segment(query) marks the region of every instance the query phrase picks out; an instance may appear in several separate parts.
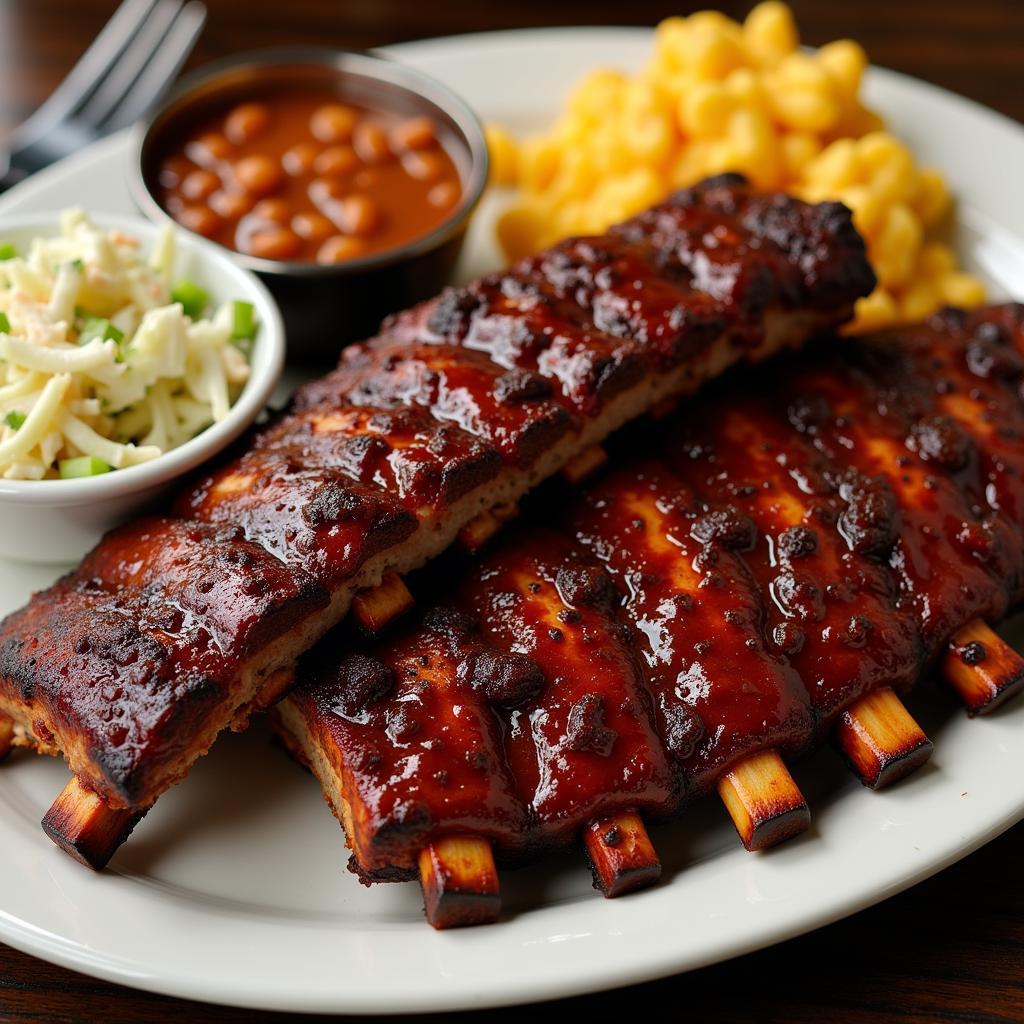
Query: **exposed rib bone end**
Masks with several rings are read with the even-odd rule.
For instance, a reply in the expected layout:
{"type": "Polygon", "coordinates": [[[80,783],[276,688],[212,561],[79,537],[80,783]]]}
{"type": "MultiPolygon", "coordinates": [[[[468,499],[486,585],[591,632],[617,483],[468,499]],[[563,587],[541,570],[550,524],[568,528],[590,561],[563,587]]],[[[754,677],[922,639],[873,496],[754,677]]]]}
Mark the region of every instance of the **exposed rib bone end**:
{"type": "Polygon", "coordinates": [[[941,663],[941,673],[961,698],[969,715],[987,714],[1024,689],[1024,659],[979,618],[960,629],[951,641],[941,663]]]}
{"type": "Polygon", "coordinates": [[[481,550],[493,536],[499,532],[504,524],[518,515],[518,506],[514,503],[505,503],[494,507],[481,513],[460,530],[457,537],[459,545],[470,554],[474,554],[481,550]]]}
{"type": "Polygon", "coordinates": [[[14,723],[12,719],[6,716],[0,715],[0,761],[6,758],[13,746],[14,732],[14,723]]]}
{"type": "Polygon", "coordinates": [[[934,746],[891,688],[883,687],[864,696],[842,714],[835,728],[834,737],[844,756],[863,784],[872,789],[881,789],[903,778],[925,763],[933,752],[934,746]]]}
{"type": "Polygon", "coordinates": [[[431,843],[419,853],[419,870],[427,920],[437,930],[494,922],[498,918],[501,904],[499,882],[491,845],[487,840],[468,836],[448,836],[431,843]]]}
{"type": "Polygon", "coordinates": [[[83,864],[98,871],[103,869],[120,846],[126,840],[146,812],[111,809],[99,795],[88,789],[74,775],[42,820],[42,828],[49,838],[66,853],[83,864]]]}
{"type": "Polygon", "coordinates": [[[778,753],[772,749],[750,756],[738,764],[718,782],[718,791],[747,850],[753,851],[773,846],[806,830],[810,823],[810,812],[806,801],[778,753]]]}
{"type": "Polygon", "coordinates": [[[599,445],[595,444],[580,452],[566,463],[561,472],[563,479],[573,486],[580,484],[600,470],[608,461],[607,452],[599,445]]]}
{"type": "Polygon", "coordinates": [[[392,572],[385,575],[378,586],[361,592],[355,596],[352,602],[352,612],[363,629],[371,633],[377,633],[392,621],[411,609],[414,604],[414,598],[399,575],[392,572]]]}
{"type": "Polygon", "coordinates": [[[660,878],[663,869],[640,815],[633,810],[616,815],[594,819],[583,830],[583,840],[593,873],[595,887],[601,890],[607,899],[655,884],[660,878]]]}

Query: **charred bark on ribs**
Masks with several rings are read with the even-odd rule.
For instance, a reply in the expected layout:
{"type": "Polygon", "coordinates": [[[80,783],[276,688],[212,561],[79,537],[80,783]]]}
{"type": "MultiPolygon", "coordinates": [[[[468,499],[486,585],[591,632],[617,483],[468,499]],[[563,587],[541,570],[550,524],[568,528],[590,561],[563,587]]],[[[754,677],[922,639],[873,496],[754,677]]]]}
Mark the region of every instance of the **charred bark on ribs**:
{"type": "MultiPolygon", "coordinates": [[[[346,829],[355,869],[366,878],[414,877],[420,851],[447,834],[482,836],[509,862],[583,835],[590,852],[595,834],[613,848],[622,839],[611,820],[638,812],[661,818],[740,771],[721,795],[744,811],[741,789],[780,778],[776,752],[800,754],[833,730],[856,771],[872,788],[893,781],[928,759],[932,746],[897,700],[937,660],[972,712],[988,710],[1024,686],[1024,663],[986,628],[1021,602],[1024,578],[1024,305],[1005,305],[970,313],[947,310],[926,324],[855,340],[825,339],[811,349],[715,384],[673,419],[628,435],[607,473],[583,487],[560,518],[537,510],[441,589],[457,612],[426,611],[422,622],[373,644],[366,656],[395,670],[395,685],[351,706],[340,704],[330,654],[322,648],[276,713],[292,747],[313,766],[346,829]],[[503,657],[539,670],[544,686],[507,687],[503,657]]],[[[796,800],[773,823],[781,839],[807,809],[796,800]]]]}
{"type": "MultiPolygon", "coordinates": [[[[355,595],[393,572],[410,570],[437,555],[480,511],[515,500],[582,450],[668,395],[686,394],[730,364],[762,357],[848,319],[855,300],[872,290],[873,276],[847,210],[838,204],[809,206],[787,197],[758,195],[739,178],[725,175],[687,190],[601,237],[569,240],[551,250],[389,320],[376,339],[347,349],[333,374],[301,389],[289,410],[249,436],[234,456],[181,492],[170,517],[146,519],[111,535],[73,572],[0,625],[0,721],[14,742],[65,755],[83,791],[97,798],[97,811],[142,813],[202,755],[225,727],[242,728],[251,712],[271,703],[290,685],[296,659],[345,615],[355,595]]],[[[62,804],[46,827],[60,844],[99,867],[117,846],[117,829],[101,844],[89,843],[62,804]]]]}

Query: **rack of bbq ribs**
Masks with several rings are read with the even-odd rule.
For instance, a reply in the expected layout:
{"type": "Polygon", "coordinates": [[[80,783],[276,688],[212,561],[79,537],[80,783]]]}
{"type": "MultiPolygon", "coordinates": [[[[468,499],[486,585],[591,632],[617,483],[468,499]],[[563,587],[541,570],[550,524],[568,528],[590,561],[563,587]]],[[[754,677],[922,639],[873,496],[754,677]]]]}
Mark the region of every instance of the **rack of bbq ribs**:
{"type": "Polygon", "coordinates": [[[942,312],[926,324],[853,340],[834,335],[874,279],[846,208],[760,194],[731,174],[700,183],[599,237],[575,239],[388,320],[376,338],[345,350],[336,371],[300,389],[290,404],[179,493],[166,516],[144,518],[110,533],[78,567],[0,625],[0,753],[17,744],[65,757],[74,775],[42,821],[49,838],[85,864],[101,869],[151,806],[228,729],[268,707],[288,748],[317,775],[352,850],[351,866],[365,882],[420,878],[429,921],[438,928],[494,920],[500,907],[497,868],[581,839],[598,888],[611,897],[656,882],[661,866],[643,821],[672,816],[696,797],[716,789],[747,848],[762,849],[806,829],[810,810],[785,764],[830,736],[867,787],[887,786],[927,760],[932,746],[900,698],[933,665],[974,714],[989,711],[1024,686],[1024,662],[990,629],[1020,598],[1024,581],[1024,306],[942,312]],[[453,546],[464,550],[415,602],[402,577],[453,546]],[[541,485],[547,489],[543,517],[526,508],[541,485]]]}

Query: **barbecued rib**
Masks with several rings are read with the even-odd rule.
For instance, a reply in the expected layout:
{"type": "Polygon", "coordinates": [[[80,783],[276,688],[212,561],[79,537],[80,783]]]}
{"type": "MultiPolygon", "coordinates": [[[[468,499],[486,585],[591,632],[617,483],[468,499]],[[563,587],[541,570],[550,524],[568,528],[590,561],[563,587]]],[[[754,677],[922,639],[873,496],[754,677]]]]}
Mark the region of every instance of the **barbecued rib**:
{"type": "MultiPolygon", "coordinates": [[[[540,842],[571,841],[585,824],[596,817],[634,808],[664,813],[679,801],[677,783],[658,739],[648,693],[641,682],[635,647],[618,609],[619,597],[607,572],[564,537],[542,528],[510,531],[497,552],[467,567],[458,589],[462,607],[478,621],[481,633],[499,648],[530,659],[540,672],[533,691],[496,709],[503,726],[505,753],[540,842]]],[[[478,666],[478,674],[486,679],[486,666],[478,666]]]]}
{"type": "Polygon", "coordinates": [[[1012,549],[1006,525],[987,506],[983,486],[976,476],[977,455],[969,436],[953,423],[933,415],[934,399],[915,386],[908,371],[910,359],[890,349],[854,350],[840,378],[828,362],[800,365],[782,385],[798,429],[807,432],[833,467],[834,484],[846,498],[846,510],[841,522],[853,551],[888,556],[900,586],[901,604],[914,614],[926,652],[934,652],[964,620],[978,615],[995,621],[1004,614],[1014,583],[1007,555],[1012,549]]]}
{"type": "MultiPolygon", "coordinates": [[[[660,807],[645,802],[644,809],[669,813],[758,749],[801,750],[834,726],[855,769],[870,786],[892,781],[927,758],[931,745],[896,699],[946,649],[944,672],[973,697],[971,673],[1000,700],[1024,686],[1023,660],[1006,660],[976,616],[996,615],[1022,596],[1018,552],[1024,544],[1024,360],[1024,306],[1004,306],[969,314],[947,311],[925,325],[855,341],[824,343],[802,357],[784,357],[753,375],[719,384],[676,419],[622,445],[662,451],[662,460],[629,458],[587,487],[562,518],[563,540],[526,522],[448,587],[498,650],[532,658],[545,683],[509,708],[491,706],[506,735],[502,773],[510,772],[528,821],[525,834],[499,836],[499,851],[521,853],[566,838],[594,817],[639,805],[630,766],[675,765],[675,778],[660,807]],[[641,759],[609,729],[607,694],[637,687],[622,635],[605,633],[605,643],[587,643],[588,616],[603,608],[606,624],[615,620],[605,589],[614,583],[643,661],[643,685],[634,704],[656,729],[639,732],[641,759]],[[568,638],[576,671],[570,676],[556,646],[568,638]],[[928,561],[914,557],[922,544],[942,572],[928,572],[928,561]],[[590,766],[572,741],[586,736],[590,766]],[[989,678],[982,667],[988,659],[1000,670],[989,678]],[[969,621],[970,641],[956,642],[969,621]]],[[[332,705],[323,665],[276,708],[283,731],[308,761],[318,759],[317,732],[340,719],[377,714],[373,698],[348,711],[332,705]]],[[[472,834],[472,805],[446,817],[442,786],[427,796],[420,829],[406,833],[403,864],[448,833],[472,834]]],[[[483,691],[503,678],[498,668],[481,674],[474,668],[447,666],[446,699],[460,703],[474,680],[483,691]]],[[[317,773],[334,803],[381,801],[379,788],[355,788],[320,763],[317,773]]],[[[359,746],[333,748],[333,757],[358,757],[368,741],[388,747],[387,737],[363,735],[359,746]]],[[[410,783],[392,772],[385,783],[386,800],[394,800],[410,783]]],[[[366,835],[348,833],[358,870],[366,835]]],[[[461,743],[452,735],[440,757],[456,758],[461,743]]],[[[377,641],[376,657],[387,658],[389,642],[377,641]]],[[[389,820],[391,838],[402,834],[401,821],[389,820]]]]}
{"type": "MultiPolygon", "coordinates": [[[[505,859],[517,859],[533,848],[571,841],[590,822],[607,820],[606,832],[622,814],[642,809],[662,816],[678,804],[677,776],[671,771],[655,732],[648,695],[640,682],[635,647],[616,606],[618,598],[608,575],[565,537],[534,529],[523,537],[513,530],[495,553],[469,567],[450,607],[443,605],[387,641],[341,663],[321,649],[304,669],[309,685],[278,709],[289,746],[325,781],[328,799],[354,842],[353,870],[372,881],[416,877],[419,851],[444,834],[471,834],[489,839],[505,859]],[[490,777],[501,781],[503,800],[479,798],[470,781],[490,777]],[[480,713],[501,737],[481,747],[476,740],[480,713]],[[385,680],[385,694],[352,685],[354,668],[365,678],[385,680]],[[372,762],[373,773],[352,767],[372,762]],[[520,813],[510,812],[509,793],[520,813]]],[[[657,859],[615,874],[606,884],[617,894],[658,877],[657,859]]]]}
{"type": "MultiPolygon", "coordinates": [[[[872,547],[851,550],[849,506],[840,493],[852,495],[870,489],[870,483],[839,467],[835,458],[827,458],[789,421],[802,415],[803,404],[784,405],[775,393],[771,399],[748,393],[741,404],[721,403],[713,395],[700,402],[676,425],[663,448],[663,457],[704,500],[722,511],[721,518],[746,535],[740,546],[744,561],[766,599],[766,631],[771,651],[787,657],[802,679],[816,726],[823,729],[854,699],[883,683],[901,691],[912,687],[921,662],[917,626],[909,611],[897,607],[898,586],[888,567],[871,557],[872,547]]],[[[885,552],[899,525],[885,509],[886,535],[879,538],[874,554],[885,552]]]]}
{"type": "Polygon", "coordinates": [[[787,407],[773,390],[771,400],[749,393],[740,404],[720,402],[713,393],[694,404],[663,446],[663,458],[727,521],[748,524],[749,532],[743,558],[765,599],[768,648],[787,658],[802,679],[816,732],[826,732],[841,718],[836,739],[866,785],[879,789],[916,769],[929,758],[933,746],[895,697],[912,686],[921,665],[921,644],[913,614],[898,605],[899,584],[887,567],[870,556],[885,552],[893,533],[876,536],[876,546],[850,550],[851,516],[842,495],[870,493],[871,483],[821,454],[806,436],[793,429],[807,404],[800,398],[787,407]],[[883,741],[880,730],[883,718],[889,735],[883,741]],[[863,715],[873,715],[872,723],[864,724],[863,715]]]}
{"type": "Polygon", "coordinates": [[[764,643],[764,600],[740,554],[754,542],[753,525],[728,508],[708,510],[678,478],[655,460],[640,459],[616,469],[589,487],[566,517],[566,528],[602,562],[618,581],[628,618],[637,626],[637,638],[645,665],[647,684],[655,700],[660,734],[677,772],[680,791],[689,794],[702,792],[735,761],[760,749],[780,748],[791,754],[806,746],[811,720],[800,682],[787,663],[764,643]]]}
{"type": "Polygon", "coordinates": [[[222,718],[225,687],[245,685],[253,698],[258,688],[243,680],[267,659],[267,648],[286,636],[296,657],[304,624],[326,605],[326,594],[304,573],[292,570],[257,544],[245,540],[239,529],[153,517],[114,531],[77,569],[8,618],[0,658],[0,706],[43,753],[64,753],[71,763],[93,765],[92,772],[105,779],[111,804],[127,809],[143,809],[147,793],[173,785],[183,772],[181,753],[197,744],[211,744],[218,729],[233,722],[222,718]]]}
{"type": "Polygon", "coordinates": [[[812,439],[815,447],[845,467],[836,481],[847,508],[842,520],[852,548],[860,551],[879,545],[886,551],[899,588],[899,605],[916,619],[926,661],[941,656],[944,672],[974,714],[991,710],[1023,685],[1021,663],[983,623],[996,621],[1021,598],[1024,527],[1020,498],[1024,473],[1024,407],[1021,402],[1021,358],[1024,353],[1024,306],[1010,303],[974,313],[946,309],[926,325],[883,336],[877,345],[855,350],[841,382],[822,353],[779,384],[780,394],[789,396],[796,425],[812,439]],[[987,671],[974,643],[992,657],[987,671]],[[966,674],[955,669],[964,652],[968,663],[966,674]]]}
{"type": "Polygon", "coordinates": [[[660,742],[648,692],[641,681],[636,649],[611,578],[583,549],[552,531],[534,527],[507,536],[499,551],[470,568],[459,590],[464,610],[479,619],[481,632],[499,647],[530,658],[539,670],[541,686],[515,707],[495,707],[502,722],[506,756],[532,820],[538,844],[548,845],[582,836],[597,887],[609,898],[651,884],[660,877],[662,867],[644,826],[641,811],[661,818],[679,803],[678,777],[671,769],[660,742]]]}
{"type": "MultiPolygon", "coordinates": [[[[173,504],[180,520],[235,527],[247,539],[226,542],[241,552],[256,543],[310,605],[298,621],[257,623],[263,646],[242,660],[233,638],[216,634],[216,601],[195,603],[178,624],[125,632],[86,658],[61,647],[68,620],[80,631],[91,609],[135,621],[167,595],[168,584],[144,550],[129,578],[98,576],[91,567],[130,534],[115,534],[57,588],[37,596],[0,629],[0,708],[15,721],[16,742],[65,753],[83,785],[116,810],[142,812],[206,750],[217,732],[277,696],[288,683],[297,655],[344,615],[357,592],[435,556],[479,511],[515,499],[574,455],[667,395],[685,393],[734,362],[762,357],[849,317],[854,300],[871,289],[872,275],[847,210],[836,203],[812,207],[783,196],[759,196],[732,175],[687,190],[600,238],[567,241],[553,250],[393,319],[375,340],[346,349],[335,373],[300,390],[290,411],[250,436],[247,451],[202,478],[173,504]],[[203,650],[202,671],[194,686],[206,695],[202,714],[176,730],[174,743],[155,742],[156,734],[179,715],[181,683],[172,669],[151,672],[145,665],[175,665],[193,645],[203,650]],[[130,739],[95,707],[93,695],[111,679],[130,739]]],[[[80,841],[60,832],[68,807],[61,806],[49,829],[69,849],[80,841]]],[[[230,582],[237,592],[251,585],[252,571],[241,567],[230,582]]],[[[205,533],[196,531],[197,563],[211,557],[205,533]]],[[[152,533],[181,528],[161,520],[144,527],[152,533]]]]}
{"type": "Polygon", "coordinates": [[[331,803],[358,845],[355,863],[364,879],[382,881],[415,877],[419,852],[438,819],[489,839],[510,852],[521,848],[527,834],[527,814],[501,752],[502,738],[489,701],[513,700],[543,682],[535,666],[487,643],[455,607],[436,607],[418,623],[380,647],[338,658],[331,650],[319,649],[305,669],[316,682],[303,693],[318,727],[314,771],[339,773],[349,799],[331,803]],[[487,666],[487,677],[477,683],[477,667],[487,666]],[[499,692],[497,679],[502,679],[506,690],[499,692]]]}

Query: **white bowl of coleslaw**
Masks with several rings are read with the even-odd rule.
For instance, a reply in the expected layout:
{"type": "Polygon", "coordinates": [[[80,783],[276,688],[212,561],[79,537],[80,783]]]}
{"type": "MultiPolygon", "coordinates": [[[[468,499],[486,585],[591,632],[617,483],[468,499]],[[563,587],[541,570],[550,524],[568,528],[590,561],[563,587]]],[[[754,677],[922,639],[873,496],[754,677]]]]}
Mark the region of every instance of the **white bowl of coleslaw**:
{"type": "Polygon", "coordinates": [[[104,532],[143,509],[161,510],[160,499],[172,483],[231,444],[266,407],[284,366],[285,338],[280,313],[265,286],[217,246],[142,219],[76,211],[0,219],[0,557],[46,563],[72,562],[89,550],[104,532]]]}

